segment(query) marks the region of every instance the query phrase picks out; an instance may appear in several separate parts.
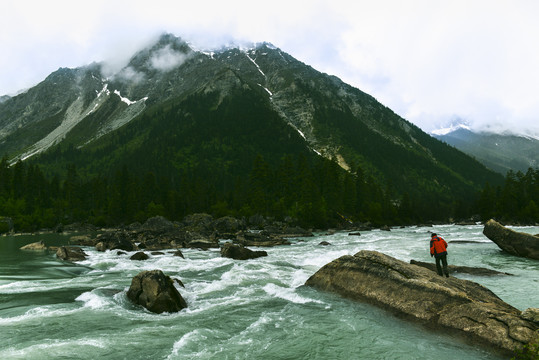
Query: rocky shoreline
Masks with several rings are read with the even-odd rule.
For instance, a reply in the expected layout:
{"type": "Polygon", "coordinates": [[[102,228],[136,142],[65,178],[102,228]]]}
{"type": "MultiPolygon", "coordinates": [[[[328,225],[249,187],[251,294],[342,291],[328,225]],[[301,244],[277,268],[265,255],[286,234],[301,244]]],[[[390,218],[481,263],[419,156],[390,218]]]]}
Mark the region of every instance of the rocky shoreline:
{"type": "Polygon", "coordinates": [[[202,249],[219,248],[221,241],[226,240],[242,246],[264,246],[268,247],[280,245],[290,245],[289,238],[300,237],[313,237],[313,232],[296,226],[291,226],[285,223],[271,223],[258,226],[256,230],[251,230],[246,221],[230,217],[215,219],[209,214],[194,214],[187,217],[181,222],[172,222],[163,217],[159,216],[148,219],[144,224],[132,224],[125,228],[105,230],[94,237],[88,236],[77,236],[70,239],[71,245],[95,246],[98,251],[113,250],[136,251],[134,250],[155,251],[169,249],[193,248],[202,249]]]}

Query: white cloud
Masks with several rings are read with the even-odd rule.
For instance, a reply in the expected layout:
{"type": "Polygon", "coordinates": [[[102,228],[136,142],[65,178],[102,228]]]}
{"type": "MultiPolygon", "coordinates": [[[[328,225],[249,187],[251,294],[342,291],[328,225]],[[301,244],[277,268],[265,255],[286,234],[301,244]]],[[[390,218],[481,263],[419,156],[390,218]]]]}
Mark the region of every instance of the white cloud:
{"type": "Polygon", "coordinates": [[[167,45],[164,48],[157,50],[150,60],[150,63],[153,68],[157,70],[166,72],[178,67],[186,61],[188,57],[188,55],[182,52],[172,49],[171,45],[167,45]]]}
{"type": "MultiPolygon", "coordinates": [[[[458,117],[467,120],[473,128],[499,125],[518,131],[539,132],[539,103],[536,99],[539,92],[539,47],[535,46],[539,33],[539,22],[535,21],[539,10],[539,2],[532,0],[442,0],[383,0],[379,1],[315,0],[309,2],[277,0],[256,5],[246,0],[188,2],[173,0],[155,0],[150,3],[137,0],[95,1],[82,12],[71,1],[61,0],[38,2],[27,0],[0,1],[0,46],[7,55],[0,57],[0,93],[11,93],[36,83],[61,66],[75,67],[95,61],[106,61],[112,74],[127,65],[130,55],[162,32],[170,32],[203,47],[214,47],[234,41],[269,41],[295,57],[321,71],[339,76],[344,81],[370,94],[402,116],[427,130],[458,117]]],[[[151,65],[165,71],[184,60],[180,54],[168,50],[153,60],[151,65]]]]}
{"type": "Polygon", "coordinates": [[[124,68],[119,72],[115,74],[114,73],[114,77],[123,80],[134,83],[138,83],[144,80],[146,78],[145,77],[144,73],[138,72],[133,68],[129,66],[124,68]]]}

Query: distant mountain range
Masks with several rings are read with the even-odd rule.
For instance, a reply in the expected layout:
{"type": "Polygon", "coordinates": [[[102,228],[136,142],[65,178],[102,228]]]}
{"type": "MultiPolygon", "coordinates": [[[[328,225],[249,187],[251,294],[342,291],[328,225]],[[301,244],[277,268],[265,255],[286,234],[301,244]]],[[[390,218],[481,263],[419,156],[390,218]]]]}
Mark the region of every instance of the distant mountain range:
{"type": "Polygon", "coordinates": [[[396,199],[423,199],[427,213],[434,199],[441,203],[453,203],[461,199],[469,200],[486,182],[499,183],[502,177],[453,147],[437,140],[402,118],[371,96],[343,82],[336,77],[322,73],[299,61],[271,44],[261,43],[247,49],[227,48],[212,52],[196,50],[178,37],[166,33],[156,43],[134,54],[128,64],[116,74],[104,76],[104,64],[97,63],[73,69],[60,68],[34,87],[14,97],[1,98],[0,107],[0,152],[14,162],[20,159],[35,161],[48,173],[62,172],[73,162],[83,176],[111,175],[126,165],[131,172],[142,174],[149,171],[173,179],[180,173],[185,178],[203,177],[216,190],[233,187],[252,173],[254,161],[260,156],[271,165],[279,163],[289,155],[303,156],[307,159],[326,158],[338,164],[343,170],[365,179],[373,178],[386,195],[396,199]]]}
{"type": "Polygon", "coordinates": [[[532,137],[527,137],[510,134],[497,134],[482,132],[475,132],[466,126],[457,126],[449,130],[433,132],[433,136],[442,141],[472,156],[489,168],[502,174],[506,174],[509,170],[526,172],[530,167],[535,169],[539,167],[539,140],[532,137]]]}

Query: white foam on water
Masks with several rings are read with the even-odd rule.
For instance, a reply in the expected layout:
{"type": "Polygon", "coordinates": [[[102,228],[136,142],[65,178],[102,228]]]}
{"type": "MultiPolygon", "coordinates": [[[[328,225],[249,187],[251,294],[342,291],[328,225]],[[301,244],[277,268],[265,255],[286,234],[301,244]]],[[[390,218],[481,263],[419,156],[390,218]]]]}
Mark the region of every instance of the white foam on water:
{"type": "Polygon", "coordinates": [[[30,281],[17,281],[2,285],[0,285],[0,294],[17,294],[26,293],[41,292],[61,289],[72,288],[76,288],[80,287],[80,280],[77,278],[73,279],[62,279],[30,281]]]}
{"type": "Polygon", "coordinates": [[[111,302],[106,298],[98,294],[93,291],[89,292],[86,292],[82,294],[75,299],[76,301],[80,301],[84,303],[84,306],[93,309],[102,309],[111,304],[111,302]]]}
{"type": "Polygon", "coordinates": [[[11,317],[0,317],[0,325],[11,325],[20,323],[36,321],[40,321],[44,318],[49,318],[65,316],[70,315],[76,313],[78,309],[56,309],[54,304],[49,306],[40,306],[33,308],[29,310],[24,314],[11,317]]]}
{"type": "Polygon", "coordinates": [[[322,303],[321,301],[300,296],[300,295],[295,292],[295,289],[281,287],[272,283],[271,283],[264,286],[263,288],[266,293],[271,296],[276,297],[298,304],[303,304],[313,302],[318,303],[322,303]]]}
{"type": "Polygon", "coordinates": [[[342,256],[347,255],[351,255],[350,250],[341,250],[333,251],[329,250],[322,253],[316,254],[311,254],[314,256],[306,256],[298,263],[302,266],[313,267],[319,268],[332,261],[342,256]]]}
{"type": "MultiPolygon", "coordinates": [[[[198,347],[200,343],[206,342],[209,337],[204,334],[213,331],[205,329],[203,330],[196,329],[183,335],[179,340],[174,343],[171,354],[166,359],[177,359],[180,355],[184,356],[190,351],[184,351],[188,348],[194,345],[198,347]]],[[[196,358],[199,356],[194,356],[191,358],[196,358]]],[[[196,355],[202,355],[200,352],[196,355]]]]}
{"type": "Polygon", "coordinates": [[[292,278],[291,284],[290,284],[292,288],[296,288],[300,286],[305,284],[309,277],[313,275],[312,271],[308,271],[301,269],[303,270],[298,270],[293,273],[292,278]]]}
{"type": "Polygon", "coordinates": [[[87,348],[92,348],[107,349],[110,344],[104,339],[88,339],[84,339],[68,340],[67,341],[53,340],[47,341],[46,343],[38,344],[23,348],[10,347],[0,351],[0,359],[13,359],[17,358],[24,359],[33,359],[56,358],[68,358],[68,353],[70,358],[76,358],[73,353],[74,351],[87,353],[92,350],[87,348]]]}

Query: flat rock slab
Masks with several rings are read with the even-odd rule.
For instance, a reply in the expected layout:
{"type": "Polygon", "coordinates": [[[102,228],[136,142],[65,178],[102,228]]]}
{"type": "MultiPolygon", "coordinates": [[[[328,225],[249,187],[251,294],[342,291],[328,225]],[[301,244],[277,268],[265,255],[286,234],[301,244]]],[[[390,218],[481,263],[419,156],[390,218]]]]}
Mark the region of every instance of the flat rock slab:
{"type": "Polygon", "coordinates": [[[539,260],[539,237],[527,233],[517,232],[504,226],[492,219],[484,225],[483,234],[495,243],[503,250],[513,255],[539,260]]]}
{"type": "Polygon", "coordinates": [[[43,251],[47,250],[47,248],[43,242],[44,241],[38,241],[40,242],[36,242],[28,244],[20,248],[20,250],[41,251],[43,251]]]}
{"type": "Polygon", "coordinates": [[[453,278],[444,278],[427,269],[401,261],[376,251],[361,251],[353,256],[347,255],[330,262],[308,279],[305,285],[326,291],[333,292],[354,300],[370,303],[389,310],[396,314],[424,323],[431,327],[455,331],[492,349],[497,349],[509,353],[533,340],[538,323],[521,318],[521,311],[504,302],[488,289],[474,282],[453,278]]]}
{"type": "MultiPolygon", "coordinates": [[[[449,265],[448,268],[450,274],[457,273],[464,273],[481,276],[511,275],[513,274],[498,271],[486,268],[465,266],[449,265]]],[[[436,266],[434,262],[430,263],[418,261],[412,259],[409,264],[417,265],[428,269],[432,271],[436,272],[436,266]]]]}

